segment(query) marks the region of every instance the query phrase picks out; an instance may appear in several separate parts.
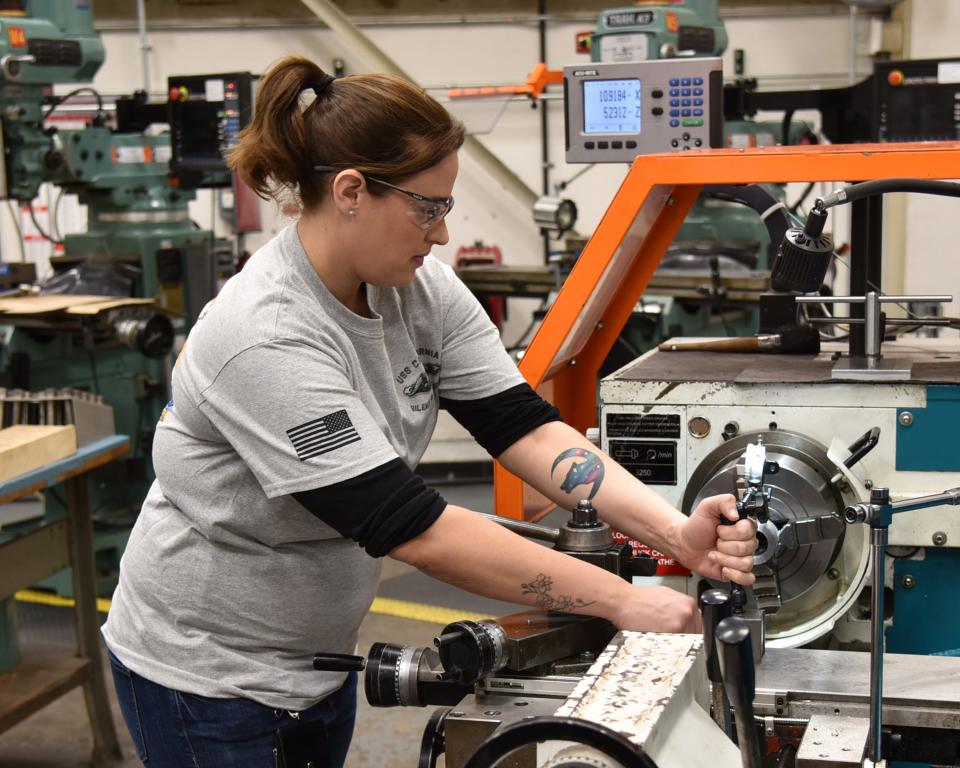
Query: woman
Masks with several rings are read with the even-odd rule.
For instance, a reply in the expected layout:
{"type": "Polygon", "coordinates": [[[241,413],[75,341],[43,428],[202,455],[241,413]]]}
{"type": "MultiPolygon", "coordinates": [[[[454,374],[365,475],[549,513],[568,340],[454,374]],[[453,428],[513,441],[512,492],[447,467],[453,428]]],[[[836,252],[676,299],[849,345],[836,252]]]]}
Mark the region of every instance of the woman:
{"type": "Polygon", "coordinates": [[[431,436],[440,406],[447,409],[504,465],[568,509],[589,496],[607,522],[709,576],[749,584],[755,532],[748,522],[719,528],[720,516],[737,519],[732,496],[708,498],[688,519],[559,420],[559,413],[526,385],[482,310],[450,268],[429,256],[432,247],[449,240],[444,217],[450,210],[464,128],[423,91],[400,79],[374,74],[333,79],[305,58],[285,58],[260,83],[254,119],[230,159],[234,169],[263,197],[296,191],[303,215],[256,253],[201,314],[175,367],[172,399],[158,425],[153,452],[157,476],[127,546],[105,634],[123,714],[142,759],[156,766],[272,767],[278,754],[303,746],[324,752],[330,765],[342,765],[353,730],[356,676],[312,671],[312,654],[319,650],[352,654],[386,554],[470,591],[505,600],[605,617],[623,629],[698,632],[699,616],[693,599],[665,588],[637,588],[600,569],[527,541],[464,508],[448,504],[412,472],[431,436]],[[568,470],[583,459],[594,463],[589,482],[568,470]]]}

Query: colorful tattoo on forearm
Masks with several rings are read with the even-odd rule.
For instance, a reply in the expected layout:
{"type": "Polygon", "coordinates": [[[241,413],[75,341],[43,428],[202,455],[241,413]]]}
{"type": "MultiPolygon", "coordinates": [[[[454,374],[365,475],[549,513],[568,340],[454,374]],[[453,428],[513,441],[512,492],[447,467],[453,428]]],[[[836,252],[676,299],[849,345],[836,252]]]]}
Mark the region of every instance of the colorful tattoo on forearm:
{"type": "Polygon", "coordinates": [[[556,596],[551,593],[553,585],[552,579],[541,572],[532,582],[521,583],[522,595],[536,595],[535,605],[538,607],[553,611],[563,612],[592,605],[595,601],[586,601],[566,595],[556,596]]]}
{"type": "Polygon", "coordinates": [[[582,485],[593,486],[587,498],[592,499],[598,491],[604,476],[604,466],[599,456],[593,452],[580,448],[572,448],[563,452],[554,460],[551,470],[551,477],[561,462],[572,457],[584,457],[584,462],[574,462],[569,468],[560,486],[565,493],[570,493],[578,486],[582,485]]]}

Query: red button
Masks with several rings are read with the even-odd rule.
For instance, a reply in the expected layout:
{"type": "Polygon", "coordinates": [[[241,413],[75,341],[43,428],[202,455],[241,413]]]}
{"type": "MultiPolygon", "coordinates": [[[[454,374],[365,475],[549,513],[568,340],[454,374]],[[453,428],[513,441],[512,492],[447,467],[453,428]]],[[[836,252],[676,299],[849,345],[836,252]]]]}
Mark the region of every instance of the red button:
{"type": "Polygon", "coordinates": [[[904,80],[904,76],[901,70],[891,70],[888,75],[888,83],[892,86],[899,86],[903,84],[904,80]]]}

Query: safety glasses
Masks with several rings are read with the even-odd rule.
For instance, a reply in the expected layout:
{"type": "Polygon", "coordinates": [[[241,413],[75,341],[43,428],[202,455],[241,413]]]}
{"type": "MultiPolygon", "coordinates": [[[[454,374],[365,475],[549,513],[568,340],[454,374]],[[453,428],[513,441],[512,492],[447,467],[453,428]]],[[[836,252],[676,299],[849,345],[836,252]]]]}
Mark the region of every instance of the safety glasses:
{"type": "MultiPolygon", "coordinates": [[[[410,211],[412,220],[421,230],[426,231],[437,225],[450,211],[454,204],[454,198],[451,196],[447,198],[433,198],[411,191],[375,177],[364,174],[364,178],[398,192],[410,198],[414,203],[410,211]]],[[[332,172],[338,170],[334,167],[327,165],[316,165],[313,170],[324,172],[332,172]]]]}

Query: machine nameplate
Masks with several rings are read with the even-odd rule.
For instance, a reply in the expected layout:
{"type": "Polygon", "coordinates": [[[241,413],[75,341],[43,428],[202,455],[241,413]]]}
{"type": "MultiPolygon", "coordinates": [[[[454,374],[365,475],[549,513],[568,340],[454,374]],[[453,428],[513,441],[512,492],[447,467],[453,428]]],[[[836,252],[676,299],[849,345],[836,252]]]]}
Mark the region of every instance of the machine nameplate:
{"type": "Polygon", "coordinates": [[[655,16],[652,11],[634,11],[630,12],[618,12],[608,14],[605,18],[606,25],[611,28],[616,28],[640,26],[646,26],[653,23],[655,16]]]}
{"type": "Polygon", "coordinates": [[[644,483],[650,485],[675,485],[677,481],[677,442],[671,441],[610,440],[608,452],[611,457],[644,483]]]}
{"type": "Polygon", "coordinates": [[[642,438],[681,438],[681,417],[677,414],[656,414],[608,413],[606,419],[606,434],[608,438],[619,437],[642,438]]]}

